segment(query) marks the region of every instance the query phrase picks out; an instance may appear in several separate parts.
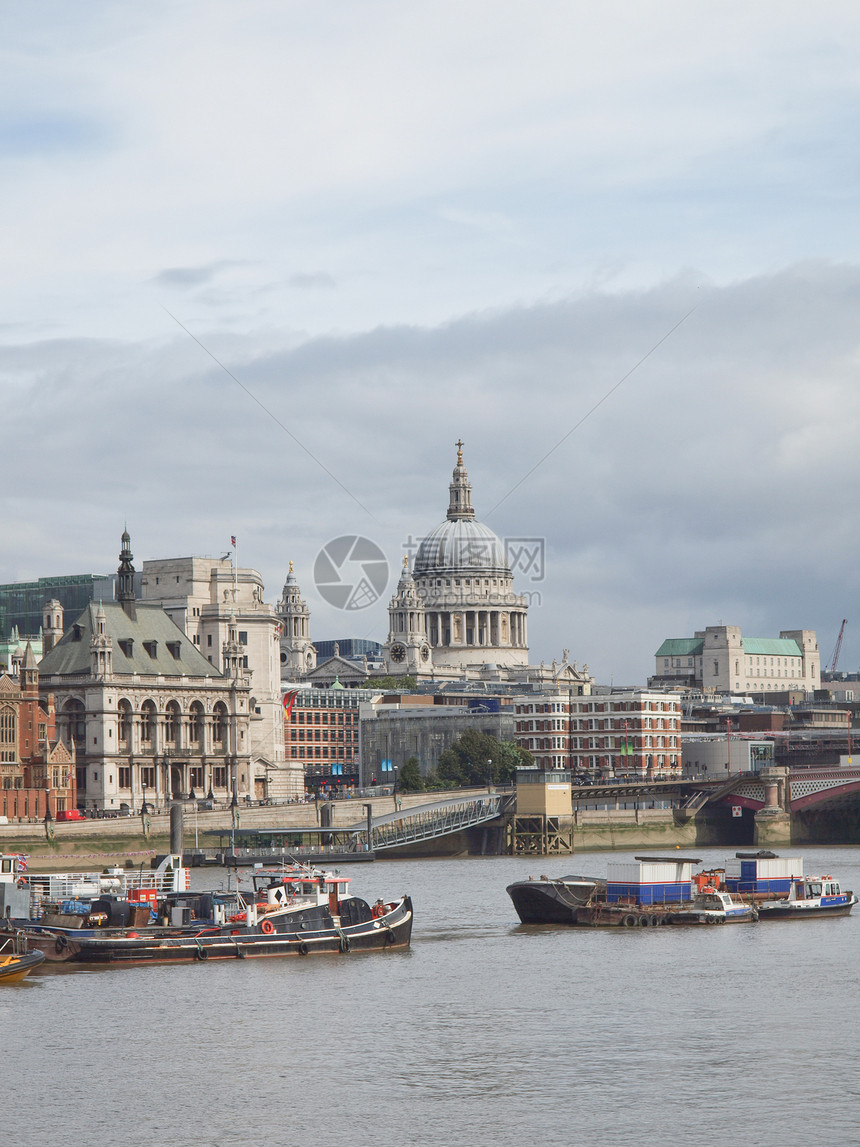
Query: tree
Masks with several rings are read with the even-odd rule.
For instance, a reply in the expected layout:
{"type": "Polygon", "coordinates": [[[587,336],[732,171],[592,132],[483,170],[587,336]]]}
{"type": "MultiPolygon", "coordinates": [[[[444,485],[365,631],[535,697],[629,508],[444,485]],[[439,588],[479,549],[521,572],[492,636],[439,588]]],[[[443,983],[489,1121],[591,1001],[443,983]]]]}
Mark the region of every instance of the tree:
{"type": "Polygon", "coordinates": [[[397,783],[398,789],[404,792],[413,792],[422,791],[425,787],[423,778],[420,771],[419,759],[412,755],[403,765],[398,772],[397,783]]]}
{"type": "Polygon", "coordinates": [[[370,677],[363,683],[362,688],[375,689],[382,691],[409,692],[414,691],[416,687],[416,682],[414,677],[407,675],[402,677],[386,676],[370,677]]]}
{"type": "Polygon", "coordinates": [[[511,783],[514,779],[517,768],[527,767],[533,764],[533,755],[512,742],[502,742],[488,734],[473,730],[468,730],[440,755],[437,770],[439,780],[447,787],[481,786],[492,783],[499,784],[511,783]]]}

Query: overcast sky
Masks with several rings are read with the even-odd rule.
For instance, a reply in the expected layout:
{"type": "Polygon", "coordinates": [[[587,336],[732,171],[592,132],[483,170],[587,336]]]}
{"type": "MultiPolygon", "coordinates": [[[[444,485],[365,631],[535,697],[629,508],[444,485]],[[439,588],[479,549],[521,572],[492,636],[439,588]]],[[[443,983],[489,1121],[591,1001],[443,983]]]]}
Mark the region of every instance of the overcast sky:
{"type": "Polygon", "coordinates": [[[312,612],[312,637],[387,636],[387,605],[405,547],[444,518],[457,438],[463,438],[477,516],[504,538],[545,538],[543,580],[519,570],[516,588],[535,595],[529,616],[532,661],[550,661],[566,648],[604,683],[644,683],[661,640],[724,622],[763,638],[787,628],[816,628],[824,662],[830,661],[842,617],[849,618],[839,668],[860,666],[858,479],[860,327],[860,8],[853,2],[668,2],[321,0],[41,3],[0,7],[0,189],[3,207],[0,349],[5,477],[0,582],[117,569],[120,533],[127,522],[138,569],[145,558],[225,554],[235,533],[240,562],[262,572],[268,601],[277,600],[291,559],[312,612]],[[314,557],[329,540],[354,533],[375,541],[389,558],[393,576],[377,605],[350,613],[329,607],[313,585],[314,557]]]}

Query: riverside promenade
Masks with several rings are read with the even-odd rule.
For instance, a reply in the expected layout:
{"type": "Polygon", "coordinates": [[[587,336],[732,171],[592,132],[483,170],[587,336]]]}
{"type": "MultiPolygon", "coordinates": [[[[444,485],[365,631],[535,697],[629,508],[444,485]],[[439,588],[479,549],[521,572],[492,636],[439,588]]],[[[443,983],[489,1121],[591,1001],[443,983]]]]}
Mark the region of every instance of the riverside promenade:
{"type": "MultiPolygon", "coordinates": [[[[0,825],[0,852],[21,852],[31,857],[31,865],[42,870],[75,868],[83,870],[130,863],[136,867],[148,863],[152,856],[168,852],[170,833],[169,809],[149,813],[148,837],[144,832],[140,815],[72,822],[51,822],[53,840],[47,840],[44,820],[0,825]]],[[[326,827],[335,828],[352,826],[366,817],[365,805],[371,804],[373,817],[378,817],[427,803],[428,793],[398,793],[396,798],[390,794],[328,801],[239,806],[239,827],[243,830],[318,827],[323,804],[329,809],[326,827]]],[[[219,806],[211,810],[201,809],[193,801],[184,801],[184,848],[185,852],[215,846],[211,832],[229,831],[232,825],[230,806],[219,806]]],[[[433,799],[485,794],[487,789],[432,793],[433,799]]]]}

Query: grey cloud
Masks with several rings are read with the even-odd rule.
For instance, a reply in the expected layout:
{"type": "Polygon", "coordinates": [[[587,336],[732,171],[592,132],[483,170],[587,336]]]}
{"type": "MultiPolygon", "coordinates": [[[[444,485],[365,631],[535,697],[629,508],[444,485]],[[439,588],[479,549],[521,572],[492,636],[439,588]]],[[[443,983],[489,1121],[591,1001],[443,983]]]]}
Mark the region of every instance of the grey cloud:
{"type": "Polygon", "coordinates": [[[288,281],[290,286],[299,290],[332,289],[336,288],[336,282],[332,276],[323,272],[316,273],[298,273],[291,276],[288,281]]]}
{"type": "Polygon", "coordinates": [[[246,265],[243,260],[222,260],[196,267],[183,267],[165,268],[150,280],[157,285],[176,288],[187,288],[196,287],[209,283],[223,270],[227,268],[246,265]]]}
{"type": "MultiPolygon", "coordinates": [[[[87,340],[35,343],[0,349],[6,391],[7,469],[26,478],[9,512],[9,525],[29,568],[114,568],[117,528],[126,517],[143,557],[215,550],[225,534],[242,534],[242,560],[261,569],[270,600],[278,595],[290,557],[312,602],[318,638],[360,623],[384,638],[384,605],[355,620],[332,614],[313,594],[310,574],[315,554],[329,538],[353,531],[377,540],[396,569],[406,540],[432,528],[444,517],[456,438],[462,436],[478,515],[500,535],[547,538],[547,572],[536,603],[529,622],[533,655],[551,660],[564,645],[605,680],[643,681],[660,641],[721,620],[765,637],[787,627],[815,627],[825,648],[860,586],[860,532],[855,493],[860,478],[856,316],[860,266],[815,263],[721,287],[690,274],[645,291],[612,295],[591,291],[561,302],[468,315],[438,328],[383,327],[353,336],[313,338],[295,347],[269,330],[264,336],[194,331],[251,393],[247,394],[182,333],[162,343],[132,345],[87,340]],[[699,308],[613,394],[608,393],[695,302],[699,308]],[[491,514],[490,510],[578,421],[582,425],[491,514]],[[332,471],[372,513],[364,514],[290,435],[332,471]],[[33,433],[39,434],[39,465],[32,466],[33,433]]],[[[845,668],[860,660],[860,622],[842,649],[845,668]]],[[[16,554],[10,546],[0,558],[0,580],[11,580],[16,554]]]]}

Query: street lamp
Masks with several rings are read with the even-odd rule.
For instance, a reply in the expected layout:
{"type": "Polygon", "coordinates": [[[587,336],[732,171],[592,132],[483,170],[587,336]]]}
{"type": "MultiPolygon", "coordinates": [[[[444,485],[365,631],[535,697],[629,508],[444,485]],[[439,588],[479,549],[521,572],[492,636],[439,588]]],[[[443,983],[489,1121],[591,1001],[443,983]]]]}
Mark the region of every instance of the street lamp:
{"type": "Polygon", "coordinates": [[[235,863],[235,831],[238,818],[238,802],[236,792],[234,788],[230,805],[231,815],[231,852],[235,863]]]}
{"type": "Polygon", "coordinates": [[[393,778],[392,794],[393,800],[393,805],[395,812],[397,809],[397,777],[398,769],[396,766],[392,766],[393,778]]]}
{"type": "Polygon", "coordinates": [[[142,780],[143,805],[141,811],[144,816],[147,812],[147,801],[146,797],[147,793],[147,784],[146,780],[142,780]]]}
{"type": "Polygon", "coordinates": [[[46,802],[44,824],[44,828],[46,840],[51,841],[54,835],[53,820],[50,808],[50,777],[46,771],[45,784],[45,792],[46,802]]]}
{"type": "Polygon", "coordinates": [[[488,759],[487,762],[488,769],[487,776],[487,783],[488,793],[492,793],[492,759],[488,759]]]}

